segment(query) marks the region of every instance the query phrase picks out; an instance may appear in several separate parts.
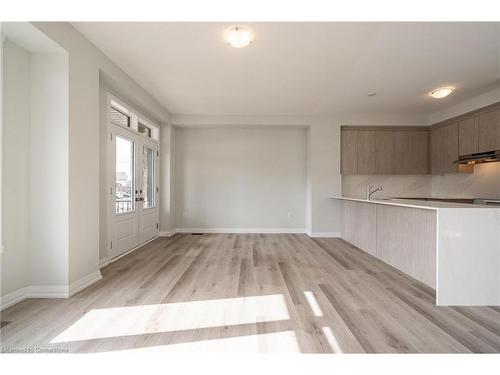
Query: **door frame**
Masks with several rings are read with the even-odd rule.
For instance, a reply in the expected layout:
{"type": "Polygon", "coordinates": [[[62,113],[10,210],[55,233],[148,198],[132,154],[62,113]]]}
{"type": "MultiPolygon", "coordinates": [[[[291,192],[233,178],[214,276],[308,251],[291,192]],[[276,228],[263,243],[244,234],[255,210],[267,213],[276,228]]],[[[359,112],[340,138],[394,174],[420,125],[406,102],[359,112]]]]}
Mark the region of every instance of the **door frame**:
{"type": "Polygon", "coordinates": [[[112,262],[151,241],[159,236],[160,187],[159,169],[160,171],[160,127],[154,122],[150,120],[132,107],[107,91],[106,96],[106,169],[106,231],[105,229],[106,242],[107,262],[112,262]],[[142,161],[142,147],[145,146],[156,149],[155,162],[155,201],[157,232],[155,236],[146,240],[141,243],[140,230],[143,208],[138,209],[138,204],[143,202],[135,202],[136,205],[138,245],[117,254],[113,252],[114,228],[112,224],[115,216],[115,165],[113,165],[115,158],[115,148],[112,146],[117,132],[125,134],[129,133],[135,145],[134,159],[134,182],[137,187],[137,177],[140,172],[137,167],[139,163],[139,156],[142,161]],[[115,107],[125,114],[130,118],[128,127],[111,122],[111,107],[115,107]],[[137,128],[139,122],[145,125],[151,129],[151,138],[145,135],[140,133],[137,128]]]}

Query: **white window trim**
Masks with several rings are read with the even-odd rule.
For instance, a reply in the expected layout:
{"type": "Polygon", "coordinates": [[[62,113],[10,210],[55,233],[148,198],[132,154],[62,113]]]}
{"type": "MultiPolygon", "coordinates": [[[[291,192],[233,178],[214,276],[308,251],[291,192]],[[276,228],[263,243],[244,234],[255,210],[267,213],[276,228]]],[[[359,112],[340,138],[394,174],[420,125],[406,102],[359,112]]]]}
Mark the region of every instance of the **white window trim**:
{"type": "Polygon", "coordinates": [[[121,127],[138,135],[159,144],[160,142],[160,126],[153,121],[152,121],[131,106],[121,100],[114,95],[108,92],[107,95],[107,119],[108,127],[112,125],[121,127]],[[130,117],[130,127],[124,126],[120,124],[112,123],[111,118],[110,111],[111,107],[115,107],[119,111],[130,117]],[[151,137],[147,137],[144,133],[141,133],[137,130],[139,122],[148,127],[151,128],[151,137]]]}

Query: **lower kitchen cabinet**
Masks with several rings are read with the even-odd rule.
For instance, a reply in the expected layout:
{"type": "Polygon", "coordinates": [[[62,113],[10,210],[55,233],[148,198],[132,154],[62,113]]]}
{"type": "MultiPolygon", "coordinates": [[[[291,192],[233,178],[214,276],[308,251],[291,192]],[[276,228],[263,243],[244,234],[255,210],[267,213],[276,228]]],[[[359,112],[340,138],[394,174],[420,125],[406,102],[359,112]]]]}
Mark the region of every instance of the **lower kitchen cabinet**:
{"type": "Polygon", "coordinates": [[[498,250],[500,246],[500,211],[496,207],[437,202],[427,202],[393,199],[388,201],[381,199],[371,201],[345,197],[331,196],[330,198],[343,201],[341,236],[346,241],[406,274],[436,290],[436,305],[441,306],[500,306],[500,272],[498,250]]]}
{"type": "Polygon", "coordinates": [[[372,255],[376,257],[376,206],[371,204],[367,204],[351,201],[343,201],[343,208],[342,233],[344,239],[354,245],[362,249],[372,255]]]}
{"type": "Polygon", "coordinates": [[[376,209],[376,257],[435,289],[436,269],[436,211],[414,208],[373,205],[376,209]]]}
{"type": "Polygon", "coordinates": [[[342,238],[348,242],[433,288],[436,288],[436,230],[437,222],[436,211],[423,209],[384,205],[351,201],[343,201],[342,222],[342,238]]]}

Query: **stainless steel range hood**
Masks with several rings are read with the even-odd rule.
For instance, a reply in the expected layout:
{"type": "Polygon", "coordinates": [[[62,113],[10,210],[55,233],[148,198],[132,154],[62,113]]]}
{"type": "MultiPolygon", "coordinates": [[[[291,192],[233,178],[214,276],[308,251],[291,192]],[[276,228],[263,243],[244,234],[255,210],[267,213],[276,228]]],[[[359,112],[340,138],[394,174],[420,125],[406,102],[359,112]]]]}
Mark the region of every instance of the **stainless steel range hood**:
{"type": "Polygon", "coordinates": [[[459,156],[458,160],[454,161],[454,163],[459,164],[474,164],[492,162],[500,162],[500,150],[495,150],[497,151],[492,151],[459,156]]]}

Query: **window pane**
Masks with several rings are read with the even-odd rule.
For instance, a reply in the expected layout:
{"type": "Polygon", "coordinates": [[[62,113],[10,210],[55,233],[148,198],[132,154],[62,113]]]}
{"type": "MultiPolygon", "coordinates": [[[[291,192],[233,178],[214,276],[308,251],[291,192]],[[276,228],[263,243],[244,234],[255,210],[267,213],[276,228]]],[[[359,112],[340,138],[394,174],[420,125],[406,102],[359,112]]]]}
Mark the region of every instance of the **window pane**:
{"type": "Polygon", "coordinates": [[[111,122],[118,125],[126,127],[130,127],[130,117],[124,114],[116,109],[112,107],[111,106],[110,112],[111,110],[111,122]]]}
{"type": "Polygon", "coordinates": [[[150,208],[155,206],[155,194],[154,167],[154,150],[148,147],[144,146],[143,153],[143,188],[142,188],[144,199],[143,208],[150,208]]]}
{"type": "Polygon", "coordinates": [[[133,192],[134,180],[134,144],[132,141],[116,136],[116,174],[115,197],[115,211],[117,214],[129,212],[134,210],[134,196],[133,192]]]}
{"type": "Polygon", "coordinates": [[[148,137],[151,138],[151,130],[150,128],[146,126],[141,123],[138,123],[138,131],[139,133],[144,134],[148,137]]]}

